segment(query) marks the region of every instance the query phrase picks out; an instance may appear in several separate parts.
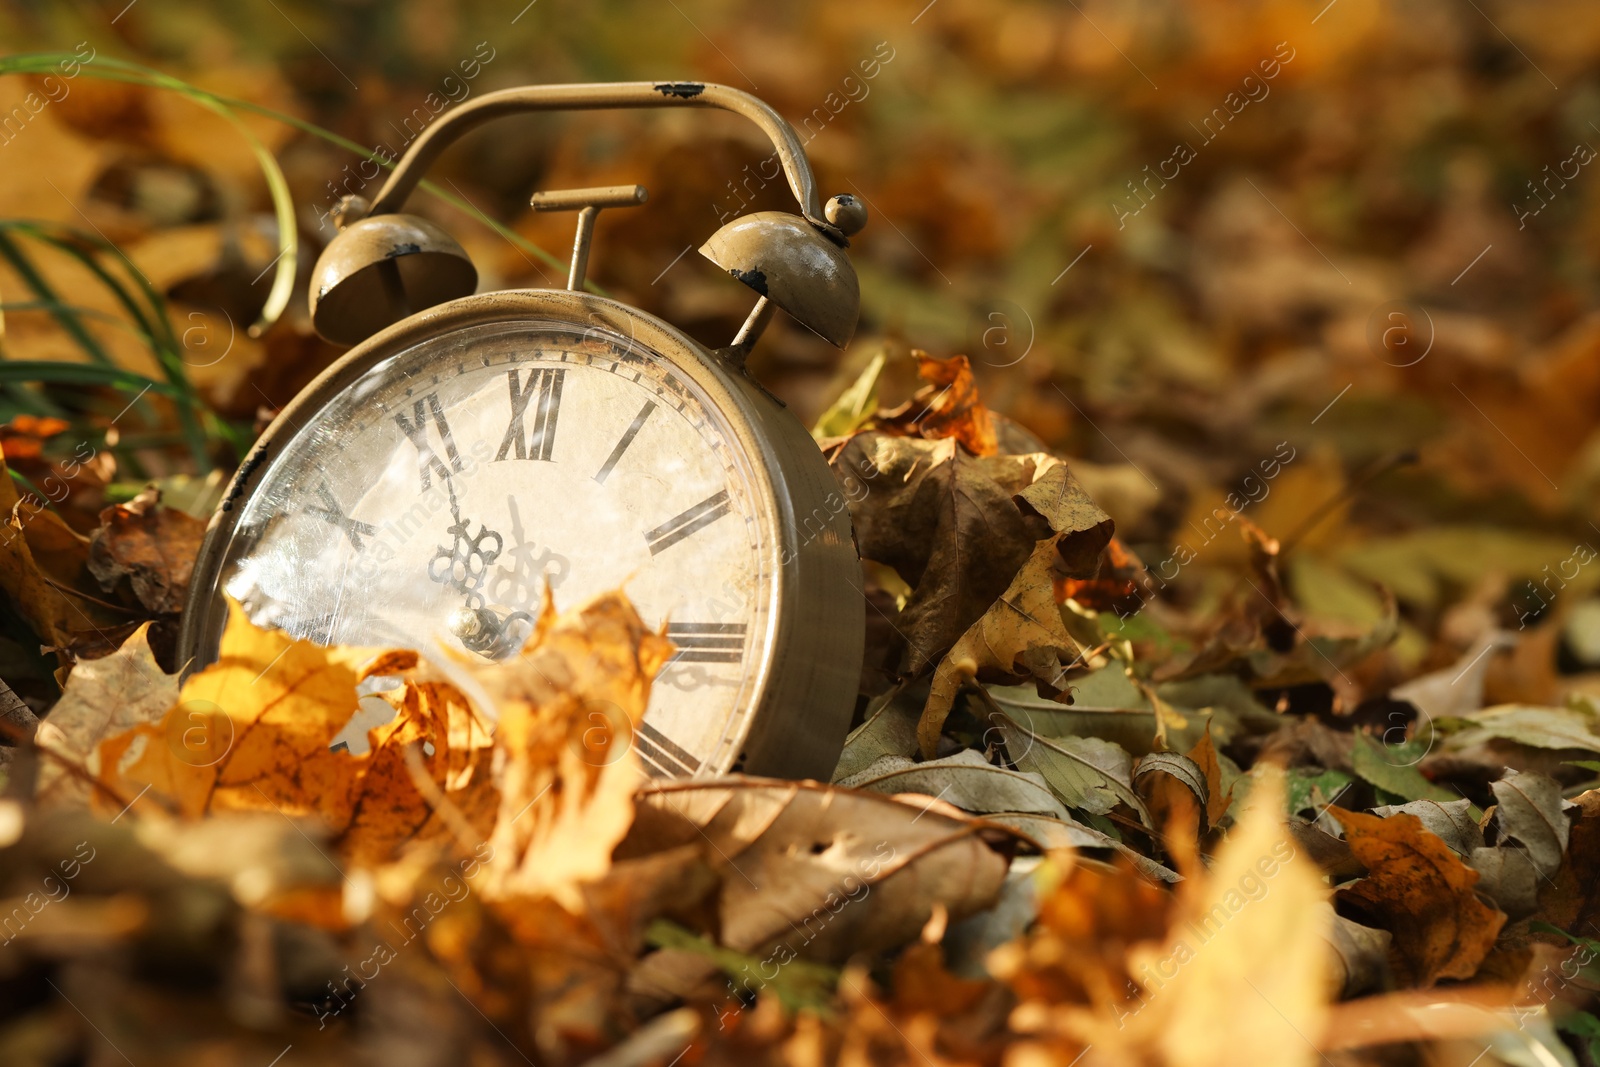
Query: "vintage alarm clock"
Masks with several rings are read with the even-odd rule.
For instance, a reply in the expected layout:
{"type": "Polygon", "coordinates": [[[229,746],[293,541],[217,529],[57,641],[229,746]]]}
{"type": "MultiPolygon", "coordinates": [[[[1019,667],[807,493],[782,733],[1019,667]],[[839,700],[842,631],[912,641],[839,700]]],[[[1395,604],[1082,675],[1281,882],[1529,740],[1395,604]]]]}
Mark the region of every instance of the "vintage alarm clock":
{"type": "Polygon", "coordinates": [[[242,465],[211,523],[195,569],[179,642],[190,669],[214,660],[230,596],[256,621],[320,643],[396,646],[499,659],[521,647],[548,588],[561,609],[621,587],[650,625],[663,626],[678,650],[659,678],[633,744],[651,774],[678,777],[743,772],[824,779],[832,770],[853,710],[863,646],[864,602],[849,518],[834,477],[803,425],[745,373],[744,361],[777,306],[838,347],[848,342],[858,317],[859,287],[844,248],[866,218],[856,198],[838,195],[823,206],[796,131],[766,103],[731,88],[688,82],[531,86],[490,93],[445,115],[414,142],[370,206],[346,200],[339,232],[316,263],[309,296],[314,326],[326,339],[355,345],[279,414],[242,465]],[[475,293],[477,273],[461,246],[431,221],[399,212],[428,165],[459,135],[491,119],[532,110],[715,107],[752,119],[769,137],[802,213],[758,212],[727,222],[699,251],[761,296],[730,346],[711,351],[656,316],[582,291],[596,212],[645,200],[638,186],[535,193],[535,209],[578,211],[568,288],[475,293]]]}

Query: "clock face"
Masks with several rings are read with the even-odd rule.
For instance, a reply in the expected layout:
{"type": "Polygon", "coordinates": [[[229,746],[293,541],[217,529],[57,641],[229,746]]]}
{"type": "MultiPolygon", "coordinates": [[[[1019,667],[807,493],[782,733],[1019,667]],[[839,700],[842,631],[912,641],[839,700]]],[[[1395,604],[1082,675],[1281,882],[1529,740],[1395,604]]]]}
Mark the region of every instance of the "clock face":
{"type": "Polygon", "coordinates": [[[375,363],[319,410],[291,412],[297,425],[280,430],[224,547],[219,589],[240,602],[253,620],[320,643],[450,649],[461,655],[505,656],[522,643],[548,589],[561,610],[621,587],[650,626],[664,626],[679,650],[654,684],[646,721],[635,733],[635,748],[651,773],[677,776],[730,768],[770,666],[777,565],[772,510],[729,416],[666,356],[609,329],[528,320],[450,330],[375,363]]]}

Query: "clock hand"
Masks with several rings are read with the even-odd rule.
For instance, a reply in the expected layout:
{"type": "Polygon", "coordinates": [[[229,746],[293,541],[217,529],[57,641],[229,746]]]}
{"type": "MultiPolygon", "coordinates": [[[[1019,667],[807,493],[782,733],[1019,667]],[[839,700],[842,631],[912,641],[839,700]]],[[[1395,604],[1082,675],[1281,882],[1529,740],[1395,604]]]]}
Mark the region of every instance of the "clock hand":
{"type": "Polygon", "coordinates": [[[510,640],[509,631],[513,622],[523,620],[532,623],[532,617],[525,611],[516,611],[503,618],[486,604],[481,591],[490,567],[500,555],[504,545],[503,536],[480,523],[476,536],[469,536],[470,523],[462,517],[454,489],[454,478],[445,478],[453,521],[446,531],[453,539],[450,547],[438,546],[427,567],[430,580],[454,589],[463,595],[464,606],[452,613],[447,621],[447,628],[470,650],[491,659],[500,659],[514,651],[517,646],[510,640]]]}

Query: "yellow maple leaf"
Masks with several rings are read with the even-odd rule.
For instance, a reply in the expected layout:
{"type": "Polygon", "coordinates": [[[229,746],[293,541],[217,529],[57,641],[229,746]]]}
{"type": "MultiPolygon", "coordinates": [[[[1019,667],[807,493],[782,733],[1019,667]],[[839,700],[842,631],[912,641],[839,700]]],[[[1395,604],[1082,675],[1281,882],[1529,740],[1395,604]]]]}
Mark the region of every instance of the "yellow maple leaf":
{"type": "Polygon", "coordinates": [[[632,727],[643,718],[652,679],[672,654],[672,643],[647,628],[624,596],[614,592],[558,617],[547,601],[529,645],[520,656],[482,672],[483,683],[500,708],[499,743],[506,755],[498,819],[492,839],[491,888],[501,898],[550,895],[574,912],[582,907],[577,887],[606,873],[612,849],[624,837],[633,819],[632,793],[645,779],[630,745],[632,727]]]}
{"type": "Polygon", "coordinates": [[[148,790],[186,819],[237,810],[272,810],[291,817],[314,817],[327,827],[340,851],[359,862],[380,862],[405,842],[441,836],[454,830],[439,812],[441,798],[480,838],[488,832],[498,797],[489,775],[491,744],[487,729],[461,694],[448,685],[407,676],[418,666],[414,653],[375,653],[371,649],[323,647],[256,626],[233,604],[215,663],[188,679],[164,717],[105,740],[99,748],[100,776],[110,795],[131,801],[148,790]],[[370,732],[371,750],[359,756],[329,748],[358,708],[357,685],[371,675],[402,673],[401,685],[384,697],[397,709],[394,719],[370,732]]]}

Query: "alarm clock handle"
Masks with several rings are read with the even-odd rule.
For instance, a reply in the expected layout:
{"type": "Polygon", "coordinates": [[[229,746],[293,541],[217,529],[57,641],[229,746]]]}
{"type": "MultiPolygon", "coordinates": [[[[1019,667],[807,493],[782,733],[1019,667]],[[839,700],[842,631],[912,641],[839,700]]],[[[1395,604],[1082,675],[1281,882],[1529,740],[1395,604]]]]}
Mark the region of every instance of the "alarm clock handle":
{"type": "Polygon", "coordinates": [[[795,129],[769,105],[750,94],[723,85],[685,82],[619,82],[615,83],[540,85],[494,91],[456,108],[425,129],[397,164],[367,213],[368,217],[399,212],[431,163],[461,135],[492,119],[533,111],[681,107],[718,108],[738,114],[754,122],[769,137],[805,220],[843,245],[847,233],[829,221],[817,191],[815,179],[795,129]]]}

